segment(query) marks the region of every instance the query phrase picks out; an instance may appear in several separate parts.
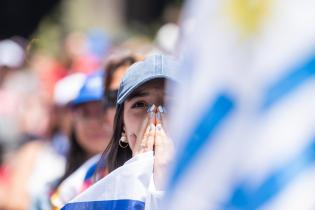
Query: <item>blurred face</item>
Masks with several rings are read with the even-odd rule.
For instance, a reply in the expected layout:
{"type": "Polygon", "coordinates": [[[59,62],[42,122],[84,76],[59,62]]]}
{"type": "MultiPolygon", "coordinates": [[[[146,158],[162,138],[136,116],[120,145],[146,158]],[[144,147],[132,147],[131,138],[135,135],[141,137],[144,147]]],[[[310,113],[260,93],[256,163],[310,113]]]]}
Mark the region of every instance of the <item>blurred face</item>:
{"type": "Polygon", "coordinates": [[[112,128],[106,125],[104,118],[104,111],[101,102],[91,102],[80,105],[74,109],[74,121],[78,142],[83,148],[87,151],[90,156],[100,153],[106,148],[111,136],[112,128]]]}
{"type": "Polygon", "coordinates": [[[148,116],[147,110],[149,106],[153,104],[157,106],[164,105],[166,96],[165,98],[164,80],[154,80],[142,86],[137,90],[135,92],[131,97],[124,102],[124,111],[123,115],[124,123],[124,130],[127,137],[128,143],[133,152],[135,143],[136,142],[132,142],[131,135],[136,135],[134,136],[139,137],[141,128],[145,120],[148,116]]]}

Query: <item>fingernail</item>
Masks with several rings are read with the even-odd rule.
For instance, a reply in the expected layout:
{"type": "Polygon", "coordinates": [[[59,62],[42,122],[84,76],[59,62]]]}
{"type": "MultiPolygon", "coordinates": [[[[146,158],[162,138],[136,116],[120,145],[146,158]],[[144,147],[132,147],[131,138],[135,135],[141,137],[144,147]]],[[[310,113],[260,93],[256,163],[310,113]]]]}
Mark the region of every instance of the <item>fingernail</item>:
{"type": "Polygon", "coordinates": [[[157,112],[157,120],[160,121],[161,121],[161,112],[157,112]]]}
{"type": "Polygon", "coordinates": [[[162,129],[162,125],[160,124],[159,123],[156,127],[157,130],[161,130],[162,129]]]}
{"type": "Polygon", "coordinates": [[[161,105],[158,107],[158,111],[162,113],[167,113],[167,111],[165,107],[161,105]]]}
{"type": "Polygon", "coordinates": [[[164,111],[163,107],[161,105],[158,107],[158,111],[161,113],[165,112],[164,111]]]}
{"type": "Polygon", "coordinates": [[[153,104],[152,105],[148,107],[147,112],[153,112],[156,106],[153,104]]]}

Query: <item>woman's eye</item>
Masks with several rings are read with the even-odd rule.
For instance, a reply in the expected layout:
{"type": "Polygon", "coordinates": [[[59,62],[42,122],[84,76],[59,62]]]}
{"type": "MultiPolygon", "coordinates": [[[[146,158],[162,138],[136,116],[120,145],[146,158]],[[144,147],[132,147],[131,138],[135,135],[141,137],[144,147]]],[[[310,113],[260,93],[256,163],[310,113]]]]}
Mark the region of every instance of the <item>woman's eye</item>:
{"type": "Polygon", "coordinates": [[[137,103],[133,104],[132,108],[146,108],[149,106],[144,102],[135,102],[137,103]]]}

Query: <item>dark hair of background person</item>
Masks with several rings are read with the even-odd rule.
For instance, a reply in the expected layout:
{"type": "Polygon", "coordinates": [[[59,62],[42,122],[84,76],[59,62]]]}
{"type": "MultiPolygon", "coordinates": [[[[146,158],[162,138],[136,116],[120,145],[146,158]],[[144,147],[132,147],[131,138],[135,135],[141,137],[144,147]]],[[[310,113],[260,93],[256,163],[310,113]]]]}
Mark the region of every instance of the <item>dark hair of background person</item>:
{"type": "Polygon", "coordinates": [[[71,131],[70,138],[69,137],[70,143],[70,145],[68,153],[66,157],[66,163],[65,172],[63,176],[59,179],[55,186],[53,190],[55,191],[63,181],[67,178],[83,164],[89,157],[87,152],[79,145],[78,141],[74,127],[73,127],[71,131]]]}
{"type": "Polygon", "coordinates": [[[104,99],[106,103],[107,101],[107,100],[106,96],[109,95],[110,90],[109,88],[113,79],[113,76],[117,69],[118,69],[123,66],[129,66],[138,61],[138,58],[134,55],[126,55],[119,58],[113,58],[109,60],[108,61],[105,67],[106,74],[104,90],[104,99]]]}

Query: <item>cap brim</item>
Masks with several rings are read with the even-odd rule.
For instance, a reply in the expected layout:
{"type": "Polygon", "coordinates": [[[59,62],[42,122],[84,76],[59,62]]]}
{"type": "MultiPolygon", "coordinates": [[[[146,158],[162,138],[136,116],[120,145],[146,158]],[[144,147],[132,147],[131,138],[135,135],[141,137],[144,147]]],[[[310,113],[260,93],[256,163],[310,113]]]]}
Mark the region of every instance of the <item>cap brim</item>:
{"type": "Polygon", "coordinates": [[[139,87],[143,85],[143,84],[155,79],[164,79],[176,82],[176,79],[169,76],[161,75],[153,75],[155,76],[151,76],[143,80],[135,85],[127,91],[117,100],[117,104],[122,104],[130,95],[132,93],[139,87]]]}

